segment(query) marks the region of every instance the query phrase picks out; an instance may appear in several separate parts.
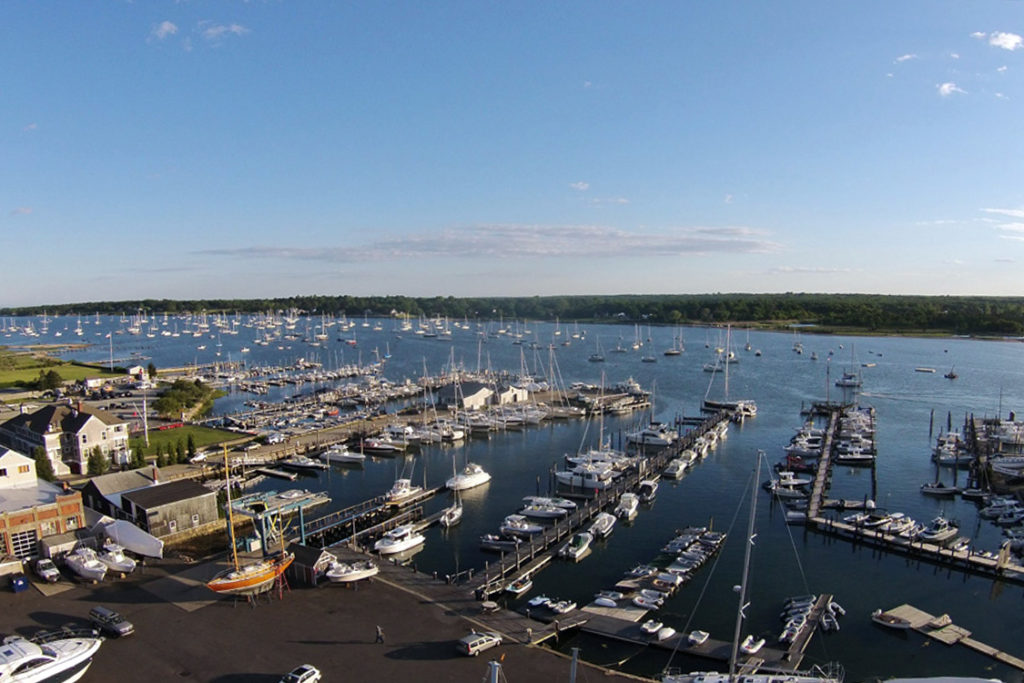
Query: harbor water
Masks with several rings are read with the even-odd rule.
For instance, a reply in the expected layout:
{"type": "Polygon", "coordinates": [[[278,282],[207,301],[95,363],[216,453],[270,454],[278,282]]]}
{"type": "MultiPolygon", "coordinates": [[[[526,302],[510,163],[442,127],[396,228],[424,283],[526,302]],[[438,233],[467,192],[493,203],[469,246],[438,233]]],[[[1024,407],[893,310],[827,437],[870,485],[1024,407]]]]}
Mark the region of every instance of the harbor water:
{"type": "MultiPolygon", "coordinates": [[[[588,603],[597,590],[611,588],[633,565],[653,561],[677,529],[697,524],[730,533],[722,552],[655,615],[681,632],[699,628],[728,641],[734,629],[751,483],[760,451],[769,466],[783,458],[783,448],[805,419],[800,411],[816,401],[855,400],[876,410],[876,468],[835,467],[829,497],[861,501],[873,496],[879,508],[902,512],[924,523],[939,515],[956,520],[975,549],[997,551],[1003,539],[1000,528],[978,516],[975,502],[922,496],[920,486],[937,478],[930,447],[941,430],[960,427],[966,417],[1005,417],[1024,406],[1024,344],[1014,341],[801,335],[802,353],[793,351],[795,334],[734,330],[730,341],[739,361],[729,366],[728,398],[756,400],[758,417],[730,428],[728,438],[678,481],[662,480],[655,502],[643,506],[631,525],[622,523],[580,563],[556,562],[536,576],[532,592],[507,604],[519,609],[530,596],[541,594],[588,603]],[[864,386],[856,397],[833,385],[845,370],[860,372],[864,386]],[[954,366],[957,379],[943,377],[954,366]]],[[[62,357],[100,363],[114,357],[119,365],[154,363],[159,368],[233,360],[251,366],[290,364],[301,358],[328,368],[387,357],[380,372],[393,382],[439,374],[452,361],[468,370],[493,369],[609,386],[631,377],[652,393],[652,417],[664,422],[698,414],[703,397],[724,397],[724,376],[702,370],[725,343],[725,329],[550,324],[531,322],[521,344],[512,344],[510,335],[490,336],[492,327],[470,323],[446,340],[396,332],[392,321],[370,321],[345,334],[334,331],[316,348],[297,340],[254,347],[252,331],[206,338],[117,335],[118,318],[98,316],[82,336],[54,338],[52,332],[76,321],[50,321],[51,337],[1,339],[4,344],[90,342],[88,347],[61,351],[62,357]],[[663,355],[681,336],[685,350],[677,356],[663,355]],[[604,349],[604,363],[587,361],[599,346],[604,349]],[[359,335],[355,345],[338,340],[359,335]]],[[[847,611],[838,632],[813,636],[804,664],[840,661],[852,681],[902,676],[969,675],[1020,681],[1022,675],[964,647],[942,645],[916,633],[887,630],[872,623],[870,612],[907,603],[936,615],[947,614],[978,640],[1019,656],[1024,654],[1023,587],[881,551],[786,524],[781,508],[762,491],[757,500],[756,529],[744,630],[773,644],[782,626],[778,616],[785,596],[831,592],[847,611]]],[[[523,496],[548,493],[551,470],[562,464],[564,455],[597,445],[601,431],[618,446],[624,433],[651,418],[650,412],[595,420],[552,421],[451,446],[431,446],[404,458],[369,458],[363,467],[338,466],[292,483],[268,480],[258,485],[262,491],[297,487],[329,493],[332,503],[314,516],[384,493],[399,475],[435,487],[471,461],[493,474],[490,484],[464,492],[465,518],[453,529],[430,528],[424,549],[412,558],[418,570],[445,576],[473,568],[479,575],[497,556],[479,550],[479,536],[496,532],[503,517],[517,511],[523,496]]],[[[557,647],[580,647],[583,658],[645,676],[671,666],[689,670],[717,668],[714,663],[579,634],[565,634],[557,647]]],[[[217,402],[216,412],[240,411],[252,395],[235,392],[217,402]]],[[[312,390],[302,385],[282,387],[265,401],[312,390]]],[[[427,513],[448,504],[443,495],[429,504],[427,513]]],[[[941,471],[942,480],[953,484],[952,470],[941,471]]]]}

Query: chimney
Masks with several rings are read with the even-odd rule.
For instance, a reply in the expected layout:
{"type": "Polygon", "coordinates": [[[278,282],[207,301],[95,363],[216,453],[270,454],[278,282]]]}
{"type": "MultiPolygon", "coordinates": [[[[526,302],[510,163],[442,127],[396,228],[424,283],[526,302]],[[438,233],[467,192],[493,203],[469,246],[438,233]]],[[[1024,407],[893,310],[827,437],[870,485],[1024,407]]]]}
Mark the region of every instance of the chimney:
{"type": "Polygon", "coordinates": [[[153,465],[152,472],[152,479],[154,484],[160,483],[158,481],[158,469],[156,465],[153,465]]]}
{"type": "Polygon", "coordinates": [[[83,408],[83,405],[81,401],[79,400],[76,405],[76,410],[79,412],[81,412],[83,408]]]}

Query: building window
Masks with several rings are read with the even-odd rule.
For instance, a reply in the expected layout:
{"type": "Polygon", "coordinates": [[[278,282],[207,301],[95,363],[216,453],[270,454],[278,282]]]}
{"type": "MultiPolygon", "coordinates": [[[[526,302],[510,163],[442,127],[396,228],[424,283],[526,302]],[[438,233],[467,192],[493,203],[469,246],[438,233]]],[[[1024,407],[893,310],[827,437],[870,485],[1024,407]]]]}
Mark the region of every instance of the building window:
{"type": "Polygon", "coordinates": [[[177,524],[176,520],[170,520],[168,523],[168,528],[171,533],[172,533],[176,532],[177,528],[177,524]]]}
{"type": "Polygon", "coordinates": [[[6,468],[0,468],[0,477],[5,477],[7,476],[7,472],[6,468]]]}
{"type": "Polygon", "coordinates": [[[50,520],[40,522],[40,530],[43,536],[53,535],[59,532],[56,521],[50,520]]]}
{"type": "Polygon", "coordinates": [[[24,474],[30,472],[30,468],[31,469],[29,465],[22,465],[18,467],[18,473],[20,474],[24,474]]]}
{"type": "Polygon", "coordinates": [[[73,516],[66,519],[66,528],[69,530],[77,529],[79,526],[79,521],[77,516],[73,516]]]}
{"type": "Polygon", "coordinates": [[[200,515],[198,514],[193,514],[191,517],[192,522],[193,526],[195,526],[199,525],[200,519],[200,515]]]}
{"type": "Polygon", "coordinates": [[[35,530],[15,533],[11,533],[11,546],[14,555],[20,559],[35,555],[36,553],[37,534],[35,530]]]}

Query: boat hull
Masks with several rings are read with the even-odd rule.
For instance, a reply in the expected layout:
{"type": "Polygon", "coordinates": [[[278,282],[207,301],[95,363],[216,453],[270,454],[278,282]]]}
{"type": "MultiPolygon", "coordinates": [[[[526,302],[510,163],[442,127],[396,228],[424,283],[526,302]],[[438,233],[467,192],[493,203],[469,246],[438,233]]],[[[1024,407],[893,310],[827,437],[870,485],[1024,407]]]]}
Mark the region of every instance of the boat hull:
{"type": "Polygon", "coordinates": [[[220,573],[207,583],[207,587],[217,593],[233,595],[244,595],[262,592],[268,589],[280,575],[284,572],[294,559],[294,555],[289,553],[282,556],[270,558],[235,569],[231,568],[220,573]]]}

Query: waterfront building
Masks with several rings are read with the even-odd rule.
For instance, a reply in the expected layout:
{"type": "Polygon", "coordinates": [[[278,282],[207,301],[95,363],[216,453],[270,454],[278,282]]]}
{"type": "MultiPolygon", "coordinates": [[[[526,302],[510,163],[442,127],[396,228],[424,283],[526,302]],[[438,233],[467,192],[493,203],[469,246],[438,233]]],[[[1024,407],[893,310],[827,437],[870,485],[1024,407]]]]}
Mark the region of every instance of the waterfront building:
{"type": "Polygon", "coordinates": [[[9,555],[24,559],[38,554],[39,540],[82,528],[84,524],[82,499],[79,492],[37,479],[34,460],[9,448],[0,448],[0,555],[9,555]]]}
{"type": "Polygon", "coordinates": [[[87,471],[88,458],[96,448],[115,466],[126,464],[130,458],[128,442],[128,423],[108,412],[94,409],[84,409],[81,404],[73,405],[60,404],[46,406],[32,413],[23,412],[0,425],[0,444],[27,454],[33,453],[37,447],[43,447],[56,475],[83,474],[87,471]]]}

